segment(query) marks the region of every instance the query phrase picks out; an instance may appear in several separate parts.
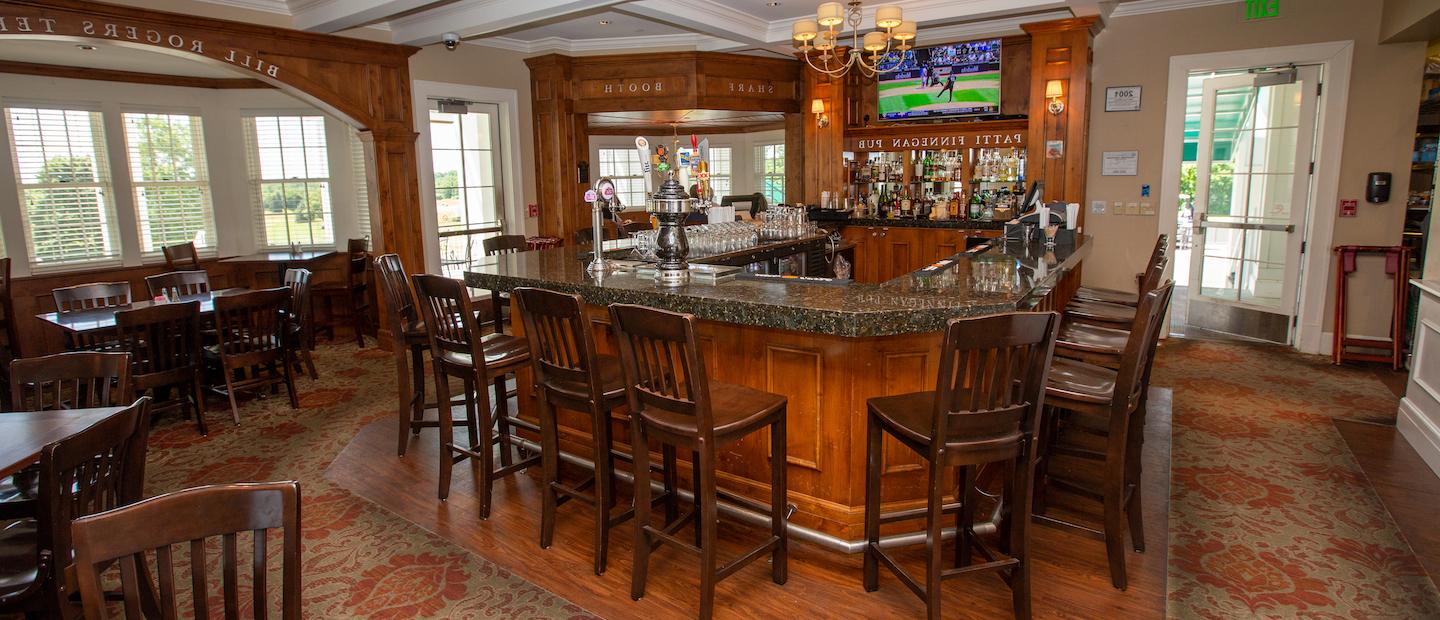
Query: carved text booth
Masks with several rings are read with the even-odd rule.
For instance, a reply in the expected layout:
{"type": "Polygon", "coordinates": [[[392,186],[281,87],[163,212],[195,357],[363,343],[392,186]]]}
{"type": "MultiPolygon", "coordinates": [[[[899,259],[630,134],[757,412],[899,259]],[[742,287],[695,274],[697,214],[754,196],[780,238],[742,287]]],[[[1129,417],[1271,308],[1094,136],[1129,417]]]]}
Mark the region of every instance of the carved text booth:
{"type": "MultiPolygon", "coordinates": [[[[142,51],[233,70],[235,79],[192,77],[78,67],[0,62],[0,72],[93,80],[216,89],[275,88],[357,130],[367,165],[354,176],[367,176],[373,224],[372,252],[396,252],[411,269],[419,269],[424,263],[408,59],[418,48],[78,0],[0,0],[0,40],[72,43],[120,53],[142,51]]],[[[140,291],[145,290],[144,277],[164,270],[163,264],[23,277],[14,288],[16,311],[23,324],[21,349],[27,356],[56,350],[60,338],[33,321],[35,313],[52,310],[51,288],[101,280],[127,280],[140,291]]],[[[217,286],[274,285],[274,269],[244,271],[236,264],[204,261],[217,286]]],[[[343,274],[343,255],[332,264],[315,265],[317,281],[343,274]]],[[[215,211],[242,208],[216,199],[215,211]]],[[[25,95],[40,99],[43,91],[25,95]]]]}

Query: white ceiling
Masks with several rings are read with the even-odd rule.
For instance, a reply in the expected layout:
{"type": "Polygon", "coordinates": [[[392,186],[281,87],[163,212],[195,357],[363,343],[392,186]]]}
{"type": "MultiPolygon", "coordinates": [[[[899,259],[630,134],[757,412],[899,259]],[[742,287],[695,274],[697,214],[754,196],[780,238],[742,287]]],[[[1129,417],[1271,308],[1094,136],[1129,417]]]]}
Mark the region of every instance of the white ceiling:
{"type": "MultiPolygon", "coordinates": [[[[791,53],[790,26],[797,19],[813,16],[820,0],[475,0],[201,0],[209,2],[291,14],[297,28],[319,32],[335,32],[364,25],[388,29],[393,42],[424,46],[438,43],[446,32],[458,33],[466,42],[532,52],[554,51],[573,52],[636,50],[655,47],[734,51],[764,49],[782,53],[791,53]]],[[[1018,34],[1022,23],[1074,16],[1098,15],[1103,19],[1122,15],[1236,2],[1232,0],[866,0],[862,29],[872,28],[874,7],[884,4],[898,5],[920,28],[919,44],[948,42],[983,36],[1018,34]]]]}
{"type": "Polygon", "coordinates": [[[117,45],[97,43],[94,50],[83,50],[73,42],[17,39],[0,39],[0,60],[9,61],[179,76],[217,78],[234,78],[247,76],[227,68],[180,57],[117,45]]]}

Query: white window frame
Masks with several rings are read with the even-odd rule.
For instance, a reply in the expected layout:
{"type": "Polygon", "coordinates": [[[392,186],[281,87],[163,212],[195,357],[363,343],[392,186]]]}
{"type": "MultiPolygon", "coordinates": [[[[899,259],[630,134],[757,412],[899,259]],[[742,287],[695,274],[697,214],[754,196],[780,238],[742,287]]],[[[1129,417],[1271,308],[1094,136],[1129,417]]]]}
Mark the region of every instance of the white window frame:
{"type": "Polygon", "coordinates": [[[124,109],[120,113],[120,123],[124,133],[123,138],[124,151],[128,161],[132,149],[129,121],[130,115],[160,116],[186,116],[191,120],[191,139],[196,159],[196,179],[192,181],[144,181],[139,178],[140,173],[131,161],[129,167],[132,205],[136,222],[137,245],[135,250],[151,262],[163,256],[163,243],[148,251],[144,250],[145,237],[144,230],[145,226],[142,211],[142,191],[147,188],[176,187],[192,187],[200,189],[202,216],[204,222],[205,244],[196,244],[197,253],[203,258],[211,258],[217,256],[219,241],[213,203],[213,190],[210,182],[208,152],[206,147],[203,115],[195,110],[124,109]]]}
{"type": "MultiPolygon", "coordinates": [[[[343,242],[342,227],[337,224],[337,203],[336,199],[337,170],[334,159],[336,151],[330,117],[318,110],[290,111],[249,111],[242,115],[243,130],[246,146],[247,173],[253,213],[254,230],[256,247],[263,249],[282,249],[294,246],[304,249],[330,249],[343,242]],[[260,159],[257,130],[254,119],[261,118],[282,118],[287,117],[319,117],[322,122],[327,175],[277,179],[264,179],[260,159]],[[274,243],[268,238],[266,218],[263,201],[263,187],[268,184],[302,184],[308,189],[310,185],[323,183],[330,209],[323,214],[328,218],[331,234],[331,241],[316,241],[312,238],[308,243],[297,243],[292,238],[281,244],[274,243]]],[[[350,151],[348,144],[343,150],[347,155],[350,151]]]]}
{"type": "Polygon", "coordinates": [[[767,204],[777,204],[785,202],[786,197],[784,194],[788,193],[787,181],[784,169],[785,154],[779,158],[781,171],[777,173],[766,173],[767,162],[776,158],[767,158],[765,154],[767,147],[776,147],[785,148],[785,142],[767,142],[754,145],[755,179],[757,183],[757,191],[766,195],[767,204]],[[782,190],[782,196],[777,200],[772,198],[766,191],[767,180],[771,178],[779,178],[782,190]]]}
{"type": "Polygon", "coordinates": [[[124,265],[125,247],[121,214],[124,210],[116,202],[121,192],[117,187],[115,172],[118,165],[110,155],[116,136],[108,121],[109,116],[97,105],[69,102],[15,101],[7,100],[1,108],[3,115],[0,121],[11,151],[4,158],[9,168],[6,177],[13,184],[16,207],[4,229],[15,229],[20,239],[11,238],[5,247],[23,247],[24,272],[15,275],[45,274],[79,270],[88,270],[117,267],[124,265]],[[11,109],[56,110],[96,115],[92,118],[92,128],[100,133],[94,146],[97,169],[95,183],[75,184],[25,184],[20,176],[19,161],[10,114],[11,109]],[[31,224],[28,217],[25,196],[26,190],[64,187],[92,187],[97,189],[105,201],[101,208],[102,226],[108,229],[109,241],[113,246],[110,255],[95,259],[66,260],[42,264],[35,254],[31,224]]]}
{"type": "MultiPolygon", "coordinates": [[[[501,200],[505,234],[535,235],[538,231],[538,221],[527,214],[521,173],[520,92],[515,90],[420,80],[411,83],[413,120],[419,131],[416,162],[420,188],[422,229],[425,239],[425,270],[431,273],[440,273],[440,252],[435,200],[434,173],[429,126],[429,101],[433,99],[456,99],[497,105],[499,109],[498,125],[500,132],[501,147],[495,151],[501,158],[501,185],[507,188],[501,200]]],[[[562,205],[547,205],[548,208],[566,208],[562,205]]]]}

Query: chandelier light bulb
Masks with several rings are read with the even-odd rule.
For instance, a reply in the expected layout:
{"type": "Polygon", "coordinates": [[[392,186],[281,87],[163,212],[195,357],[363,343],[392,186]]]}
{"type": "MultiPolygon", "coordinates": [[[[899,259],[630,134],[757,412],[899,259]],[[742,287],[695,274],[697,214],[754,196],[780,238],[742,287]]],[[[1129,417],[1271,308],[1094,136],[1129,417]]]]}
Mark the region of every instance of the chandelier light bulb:
{"type": "Polygon", "coordinates": [[[792,27],[792,36],[796,41],[807,42],[815,39],[819,28],[817,22],[813,20],[802,20],[794,23],[792,27]]]}
{"type": "Polygon", "coordinates": [[[902,8],[892,5],[885,5],[877,8],[875,14],[877,27],[884,29],[894,28],[900,25],[903,21],[902,8]]]}

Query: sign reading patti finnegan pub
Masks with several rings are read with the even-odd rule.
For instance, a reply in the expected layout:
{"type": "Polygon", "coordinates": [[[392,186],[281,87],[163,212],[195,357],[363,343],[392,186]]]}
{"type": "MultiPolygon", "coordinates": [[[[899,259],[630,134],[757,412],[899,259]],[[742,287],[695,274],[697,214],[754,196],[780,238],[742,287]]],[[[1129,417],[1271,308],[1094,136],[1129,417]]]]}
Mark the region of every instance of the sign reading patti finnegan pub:
{"type": "Polygon", "coordinates": [[[1025,131],[958,131],[948,128],[940,130],[933,134],[919,133],[908,131],[894,135],[887,135],[867,132],[863,135],[847,134],[845,138],[845,150],[861,152],[884,151],[898,151],[920,149],[952,149],[978,147],[1019,147],[1025,145],[1025,131]]]}
{"type": "Polygon", "coordinates": [[[204,39],[178,31],[163,31],[156,28],[100,18],[50,17],[44,12],[27,15],[0,12],[0,34],[69,35],[138,43],[184,51],[220,60],[272,78],[279,78],[280,67],[259,58],[256,52],[225,47],[216,49],[204,39]]]}

